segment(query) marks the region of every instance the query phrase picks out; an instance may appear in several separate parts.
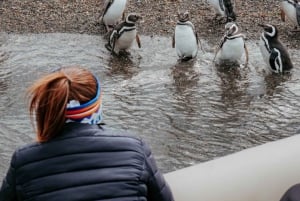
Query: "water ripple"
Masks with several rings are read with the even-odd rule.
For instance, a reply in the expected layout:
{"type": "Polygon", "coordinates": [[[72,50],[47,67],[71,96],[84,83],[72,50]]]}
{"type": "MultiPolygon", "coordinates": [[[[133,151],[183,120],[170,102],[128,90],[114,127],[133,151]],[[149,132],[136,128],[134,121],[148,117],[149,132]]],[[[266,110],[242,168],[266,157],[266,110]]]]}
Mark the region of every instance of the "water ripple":
{"type": "MultiPolygon", "coordinates": [[[[0,117],[0,153],[1,166],[0,177],[6,168],[11,154],[15,148],[35,139],[29,120],[24,98],[25,89],[37,78],[43,74],[54,70],[62,66],[73,65],[83,65],[100,77],[104,92],[103,102],[105,123],[113,127],[131,130],[150,144],[157,159],[159,168],[166,172],[216,158],[267,142],[276,140],[296,134],[299,130],[300,120],[299,84],[300,70],[295,67],[290,75],[284,76],[269,75],[265,73],[265,65],[259,52],[256,41],[249,41],[249,52],[250,62],[248,68],[229,68],[217,67],[211,62],[214,56],[213,51],[214,44],[203,41],[205,51],[199,51],[198,57],[193,61],[182,63],[178,62],[175,51],[170,44],[171,39],[166,37],[153,37],[141,36],[142,44],[141,49],[134,45],[129,56],[125,57],[113,57],[104,47],[105,40],[100,36],[95,36],[80,34],[34,34],[22,35],[4,34],[0,35],[0,113],[5,114],[0,117]]],[[[296,67],[300,63],[299,51],[291,49],[293,61],[296,67]]]]}

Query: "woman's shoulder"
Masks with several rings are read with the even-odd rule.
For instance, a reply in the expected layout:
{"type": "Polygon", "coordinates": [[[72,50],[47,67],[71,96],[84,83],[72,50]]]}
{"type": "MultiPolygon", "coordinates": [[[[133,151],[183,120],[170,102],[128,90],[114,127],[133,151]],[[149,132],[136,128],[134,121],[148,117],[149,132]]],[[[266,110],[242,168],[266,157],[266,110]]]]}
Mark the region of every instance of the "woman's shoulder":
{"type": "Polygon", "coordinates": [[[126,130],[122,129],[109,127],[105,125],[101,127],[101,131],[96,133],[96,137],[97,135],[103,137],[104,139],[107,138],[112,142],[112,141],[121,146],[119,147],[123,146],[127,147],[129,149],[133,149],[137,151],[138,152],[142,152],[147,155],[151,154],[151,149],[150,147],[145,140],[140,137],[139,134],[134,131],[130,130],[126,130]]]}
{"type": "Polygon", "coordinates": [[[97,135],[104,137],[108,137],[114,139],[119,140],[122,142],[130,142],[135,144],[139,144],[140,146],[144,146],[145,144],[144,140],[136,133],[133,131],[128,131],[128,130],[112,128],[107,126],[103,126],[101,131],[96,134],[97,135]]]}
{"type": "Polygon", "coordinates": [[[133,131],[123,130],[125,129],[115,128],[109,127],[105,125],[104,125],[100,127],[100,132],[97,134],[101,135],[105,135],[115,137],[122,137],[126,138],[133,139],[140,141],[142,140],[138,135],[138,134],[133,131]]]}
{"type": "Polygon", "coordinates": [[[45,158],[53,158],[58,156],[74,154],[75,153],[89,153],[112,152],[119,152],[128,151],[142,154],[143,156],[147,151],[148,147],[142,139],[138,135],[133,132],[120,129],[117,129],[106,126],[94,127],[96,126],[84,126],[79,129],[78,130],[79,126],[74,130],[72,129],[64,133],[60,136],[47,142],[40,143],[38,142],[29,143],[17,149],[14,154],[15,162],[16,166],[21,166],[32,162],[39,161],[45,158]]]}

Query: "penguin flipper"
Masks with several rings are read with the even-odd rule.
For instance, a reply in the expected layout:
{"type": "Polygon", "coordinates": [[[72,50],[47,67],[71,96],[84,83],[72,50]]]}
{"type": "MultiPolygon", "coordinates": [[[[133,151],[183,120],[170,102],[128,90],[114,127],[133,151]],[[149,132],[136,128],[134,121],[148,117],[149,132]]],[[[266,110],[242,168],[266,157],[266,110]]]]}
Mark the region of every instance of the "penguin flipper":
{"type": "Polygon", "coordinates": [[[110,44],[108,43],[106,44],[105,45],[106,49],[111,52],[112,52],[112,48],[110,44]]]}
{"type": "Polygon", "coordinates": [[[103,17],[105,15],[111,5],[113,1],[114,0],[106,0],[104,3],[104,7],[102,15],[103,17]]]}
{"type": "Polygon", "coordinates": [[[277,73],[282,73],[282,68],[283,70],[281,55],[279,50],[275,48],[274,47],[271,51],[269,59],[269,62],[272,70],[277,73]]]}
{"type": "Polygon", "coordinates": [[[197,32],[194,32],[196,37],[197,45],[198,47],[200,43],[200,47],[202,51],[203,53],[204,51],[204,50],[202,46],[201,41],[198,36],[197,32]]]}
{"type": "Polygon", "coordinates": [[[118,39],[118,34],[116,30],[115,30],[113,31],[112,32],[109,39],[109,44],[111,47],[111,52],[114,53],[115,51],[114,52],[116,40],[118,39]]]}
{"type": "Polygon", "coordinates": [[[98,16],[100,24],[104,24],[103,20],[103,16],[104,15],[100,14],[98,16]]]}
{"type": "Polygon", "coordinates": [[[123,12],[122,17],[122,21],[125,21],[125,12],[123,12]]]}
{"type": "Polygon", "coordinates": [[[136,34],[136,41],[138,45],[139,48],[141,48],[141,44],[140,39],[138,34],[136,34]]]}
{"type": "Polygon", "coordinates": [[[216,60],[217,55],[221,48],[221,46],[218,46],[215,52],[215,53],[213,61],[214,63],[216,60]]]}
{"type": "Polygon", "coordinates": [[[295,8],[296,6],[296,16],[299,27],[300,25],[300,3],[298,2],[297,1],[295,8]]]}
{"type": "Polygon", "coordinates": [[[248,65],[249,57],[248,49],[244,41],[244,47],[246,60],[245,61],[245,66],[247,66],[248,65]]]}
{"type": "Polygon", "coordinates": [[[173,34],[172,41],[172,48],[175,48],[175,34],[173,34]]]}
{"type": "Polygon", "coordinates": [[[216,58],[218,53],[220,49],[221,48],[217,48],[217,49],[214,56],[213,62],[216,62],[216,58]]]}
{"type": "Polygon", "coordinates": [[[218,47],[220,50],[222,48],[224,44],[227,39],[227,35],[224,35],[221,40],[218,47]]]}
{"type": "Polygon", "coordinates": [[[216,57],[218,53],[222,47],[226,40],[226,34],[221,40],[216,50],[216,51],[213,61],[215,62],[216,57]]]}
{"type": "Polygon", "coordinates": [[[105,14],[106,14],[113,1],[114,0],[106,0],[104,3],[103,10],[101,14],[100,13],[100,17],[99,21],[100,19],[100,24],[103,24],[107,33],[109,30],[109,26],[106,24],[105,23],[103,19],[105,14]]]}

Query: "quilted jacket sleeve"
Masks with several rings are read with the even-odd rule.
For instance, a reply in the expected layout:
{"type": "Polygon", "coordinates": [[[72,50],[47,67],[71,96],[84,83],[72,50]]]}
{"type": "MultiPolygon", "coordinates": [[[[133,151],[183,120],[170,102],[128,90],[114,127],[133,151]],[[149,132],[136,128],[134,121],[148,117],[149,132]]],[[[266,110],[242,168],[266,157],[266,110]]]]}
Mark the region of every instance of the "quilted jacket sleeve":
{"type": "Polygon", "coordinates": [[[290,187],[283,195],[280,200],[281,201],[295,201],[299,200],[300,196],[300,183],[296,184],[290,187]]]}
{"type": "Polygon", "coordinates": [[[17,201],[16,192],[15,175],[15,170],[14,165],[15,153],[12,158],[11,163],[5,178],[4,179],[2,183],[2,185],[0,189],[0,201],[17,201]]]}
{"type": "Polygon", "coordinates": [[[149,147],[146,143],[143,143],[146,159],[146,171],[148,171],[149,177],[149,179],[147,184],[148,190],[147,200],[150,201],[173,201],[174,199],[170,188],[160,171],[158,169],[154,158],[149,147]]]}

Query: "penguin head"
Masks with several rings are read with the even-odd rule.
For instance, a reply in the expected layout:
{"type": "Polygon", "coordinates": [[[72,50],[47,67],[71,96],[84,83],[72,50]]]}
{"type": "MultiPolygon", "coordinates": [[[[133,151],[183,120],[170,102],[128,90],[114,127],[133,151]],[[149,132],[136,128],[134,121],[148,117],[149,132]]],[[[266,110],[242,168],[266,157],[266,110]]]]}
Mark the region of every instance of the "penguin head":
{"type": "Polygon", "coordinates": [[[239,29],[236,23],[232,22],[228,22],[227,24],[226,22],[225,29],[225,35],[230,36],[237,34],[239,31],[239,29]]]}
{"type": "Polygon", "coordinates": [[[275,25],[267,24],[259,24],[259,26],[263,27],[265,36],[271,38],[276,38],[278,35],[278,30],[276,26],[275,25]]]}
{"type": "Polygon", "coordinates": [[[185,22],[189,21],[189,12],[187,11],[182,11],[178,12],[178,20],[181,22],[185,22]]]}
{"type": "Polygon", "coordinates": [[[132,13],[128,14],[125,21],[127,22],[125,23],[134,24],[140,19],[141,19],[141,16],[139,14],[135,13],[132,13]]]}

